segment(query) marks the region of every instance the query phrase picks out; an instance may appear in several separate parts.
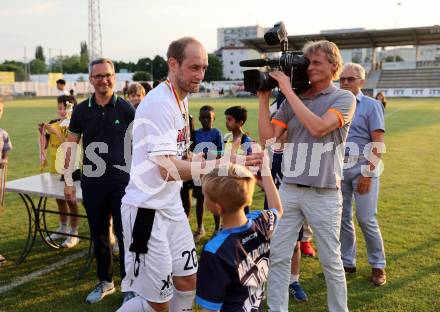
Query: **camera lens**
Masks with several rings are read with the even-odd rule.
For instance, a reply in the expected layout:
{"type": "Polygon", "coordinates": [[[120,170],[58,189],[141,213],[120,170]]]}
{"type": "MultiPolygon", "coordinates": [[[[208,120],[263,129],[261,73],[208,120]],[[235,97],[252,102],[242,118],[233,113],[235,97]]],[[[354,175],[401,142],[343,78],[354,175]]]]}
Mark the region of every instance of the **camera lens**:
{"type": "Polygon", "coordinates": [[[261,72],[257,70],[245,70],[244,73],[244,87],[246,91],[256,94],[258,90],[259,91],[268,91],[278,86],[277,81],[270,77],[269,73],[265,72],[261,72]]]}

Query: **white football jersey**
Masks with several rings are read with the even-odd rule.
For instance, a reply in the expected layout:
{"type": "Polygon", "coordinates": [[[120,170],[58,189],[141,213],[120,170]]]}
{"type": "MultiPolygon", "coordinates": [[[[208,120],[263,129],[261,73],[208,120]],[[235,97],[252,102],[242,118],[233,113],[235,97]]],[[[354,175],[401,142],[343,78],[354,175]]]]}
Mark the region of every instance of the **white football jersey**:
{"type": "Polygon", "coordinates": [[[180,197],[181,181],[164,181],[159,171],[159,166],[152,161],[153,156],[171,155],[181,158],[188,150],[190,143],[190,135],[188,123],[188,103],[187,98],[179,101],[171,85],[168,81],[162,83],[149,92],[137,108],[133,126],[132,160],[130,172],[130,180],[126,189],[126,193],[122,199],[122,203],[138,207],[161,210],[162,213],[172,219],[181,218],[183,209],[180,197]]]}

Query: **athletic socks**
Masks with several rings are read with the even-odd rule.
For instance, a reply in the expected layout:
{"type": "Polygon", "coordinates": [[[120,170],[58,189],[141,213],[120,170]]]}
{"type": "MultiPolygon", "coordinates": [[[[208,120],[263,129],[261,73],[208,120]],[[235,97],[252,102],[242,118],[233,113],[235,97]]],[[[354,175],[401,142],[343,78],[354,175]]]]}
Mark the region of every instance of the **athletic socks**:
{"type": "Polygon", "coordinates": [[[290,279],[290,284],[292,284],[294,282],[298,282],[299,280],[299,275],[297,275],[291,274],[290,279]]]}
{"type": "Polygon", "coordinates": [[[58,227],[62,230],[59,232],[68,232],[68,224],[66,223],[61,223],[60,221],[60,226],[58,227]]]}
{"type": "Polygon", "coordinates": [[[180,291],[175,288],[174,288],[173,292],[173,296],[170,302],[169,312],[189,312],[193,311],[192,306],[193,308],[193,303],[195,295],[195,290],[191,291],[180,291]]]}
{"type": "MultiPolygon", "coordinates": [[[[169,312],[192,312],[193,303],[195,295],[195,291],[180,291],[174,288],[173,296],[170,302],[169,312]]],[[[116,312],[156,312],[148,303],[145,299],[140,296],[137,296],[124,303],[116,312]]]]}

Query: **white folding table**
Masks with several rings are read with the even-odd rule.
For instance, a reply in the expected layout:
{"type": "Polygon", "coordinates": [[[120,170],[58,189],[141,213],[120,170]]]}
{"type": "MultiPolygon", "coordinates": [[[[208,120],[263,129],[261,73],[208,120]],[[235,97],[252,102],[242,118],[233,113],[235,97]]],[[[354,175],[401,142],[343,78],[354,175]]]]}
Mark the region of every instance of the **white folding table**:
{"type": "MultiPolygon", "coordinates": [[[[15,262],[18,264],[22,263],[31,251],[36,239],[37,233],[39,233],[42,240],[49,246],[56,249],[60,248],[59,244],[51,239],[47,234],[56,233],[63,234],[67,236],[75,236],[86,240],[90,240],[89,251],[87,258],[87,263],[81,275],[87,270],[92,260],[91,254],[92,244],[90,237],[78,235],[60,233],[53,231],[47,229],[46,217],[46,213],[60,214],[60,212],[46,209],[47,198],[64,199],[64,182],[60,180],[60,175],[46,173],[35,175],[6,182],[6,191],[16,193],[20,196],[24,203],[27,210],[28,218],[28,228],[27,239],[20,258],[15,262]],[[39,198],[36,205],[31,196],[35,196],[39,198]]],[[[76,190],[76,197],[78,201],[82,201],[82,193],[80,181],[74,182],[76,190]]],[[[87,218],[87,216],[78,214],[64,213],[64,215],[75,216],[82,218],[87,218]]]]}

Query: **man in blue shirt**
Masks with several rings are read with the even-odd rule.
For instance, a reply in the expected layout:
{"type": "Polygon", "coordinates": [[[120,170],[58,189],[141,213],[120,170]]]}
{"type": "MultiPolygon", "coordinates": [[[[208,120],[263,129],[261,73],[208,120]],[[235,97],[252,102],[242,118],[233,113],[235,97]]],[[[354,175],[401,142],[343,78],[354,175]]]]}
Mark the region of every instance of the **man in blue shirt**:
{"type": "Polygon", "coordinates": [[[349,90],[356,96],[357,104],[354,117],[347,138],[346,153],[344,169],[344,179],[342,184],[343,208],[340,239],[341,243],[341,255],[345,271],[349,273],[356,273],[356,241],[355,230],[352,218],[353,212],[352,203],[353,195],[356,203],[356,216],[366,242],[367,248],[368,261],[372,267],[372,281],[375,285],[380,286],[386,284],[386,274],[384,269],[386,264],[383,241],[376,216],[379,190],[379,174],[381,170],[380,153],[383,145],[385,128],[384,119],[384,109],[381,103],[363,94],[361,89],[365,81],[365,70],[359,64],[347,63],[340,77],[340,85],[342,89],[349,90]]]}

